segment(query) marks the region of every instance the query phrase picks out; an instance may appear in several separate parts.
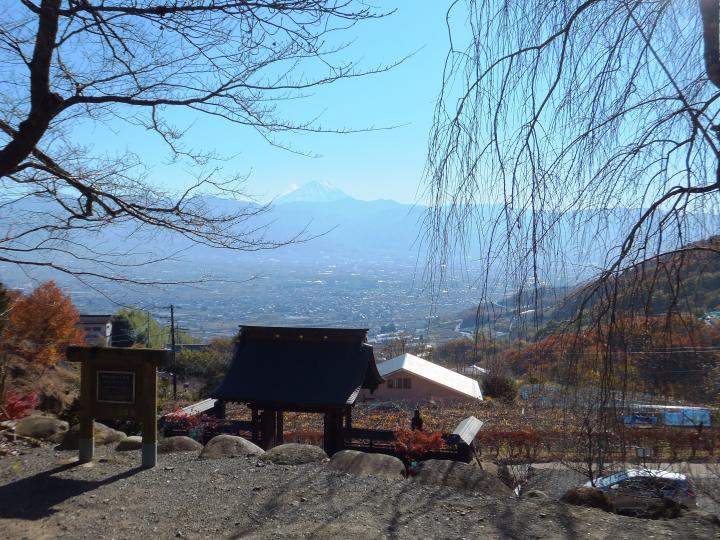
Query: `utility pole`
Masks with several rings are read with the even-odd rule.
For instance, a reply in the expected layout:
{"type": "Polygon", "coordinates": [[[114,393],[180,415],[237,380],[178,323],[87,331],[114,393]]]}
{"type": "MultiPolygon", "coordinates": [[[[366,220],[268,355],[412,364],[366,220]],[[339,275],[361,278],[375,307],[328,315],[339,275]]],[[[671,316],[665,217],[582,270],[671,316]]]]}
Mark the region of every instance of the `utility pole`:
{"type": "Polygon", "coordinates": [[[173,376],[173,400],[177,402],[177,369],[176,356],[175,333],[174,308],[173,304],[170,306],[171,316],[171,352],[172,356],[173,376]]]}

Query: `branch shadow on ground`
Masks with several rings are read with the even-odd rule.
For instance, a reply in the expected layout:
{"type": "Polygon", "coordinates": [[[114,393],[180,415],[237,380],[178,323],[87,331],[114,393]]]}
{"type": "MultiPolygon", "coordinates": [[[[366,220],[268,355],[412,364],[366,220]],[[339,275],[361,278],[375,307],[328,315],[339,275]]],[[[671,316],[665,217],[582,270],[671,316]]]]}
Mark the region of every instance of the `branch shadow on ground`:
{"type": "Polygon", "coordinates": [[[52,469],[0,486],[0,518],[12,519],[37,520],[47,517],[58,511],[53,507],[69,499],[98,488],[132,476],[143,470],[140,466],[101,480],[82,480],[70,478],[62,478],[55,475],[76,467],[80,464],[76,462],[56,467],[52,469]]]}
{"type": "Polygon", "coordinates": [[[333,472],[326,475],[307,475],[305,470],[289,470],[282,482],[273,486],[273,492],[271,497],[254,496],[251,504],[253,511],[250,519],[232,534],[230,538],[262,538],[273,535],[284,535],[310,538],[357,537],[360,533],[367,538],[385,538],[396,539],[406,537],[408,533],[406,527],[423,529],[422,520],[437,512],[437,507],[446,503],[469,503],[462,500],[462,496],[443,486],[421,486],[413,480],[388,480],[356,477],[346,474],[333,472]],[[291,500],[296,499],[305,494],[309,502],[292,505],[291,500]],[[306,514],[305,504],[312,506],[309,513],[315,517],[315,521],[306,514]]]}

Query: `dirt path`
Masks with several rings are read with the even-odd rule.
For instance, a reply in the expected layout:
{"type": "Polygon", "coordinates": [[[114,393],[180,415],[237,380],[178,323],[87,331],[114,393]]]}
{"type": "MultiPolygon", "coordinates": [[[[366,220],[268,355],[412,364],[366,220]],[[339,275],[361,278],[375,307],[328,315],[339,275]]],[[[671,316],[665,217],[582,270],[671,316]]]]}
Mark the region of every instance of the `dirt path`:
{"type": "Polygon", "coordinates": [[[88,466],[69,463],[75,454],[37,447],[22,455],[0,457],[0,538],[183,538],[221,537],[232,538],[524,538],[717,538],[720,530],[710,517],[691,513],[680,519],[667,521],[644,521],[566,505],[550,500],[521,500],[488,496],[481,493],[458,493],[448,488],[420,486],[411,481],[391,482],[375,478],[363,479],[331,472],[322,464],[296,466],[258,465],[258,459],[197,460],[194,454],[160,456],[159,466],[150,470],[138,470],[139,456],[136,452],[122,453],[100,449],[98,462],[88,466]]]}

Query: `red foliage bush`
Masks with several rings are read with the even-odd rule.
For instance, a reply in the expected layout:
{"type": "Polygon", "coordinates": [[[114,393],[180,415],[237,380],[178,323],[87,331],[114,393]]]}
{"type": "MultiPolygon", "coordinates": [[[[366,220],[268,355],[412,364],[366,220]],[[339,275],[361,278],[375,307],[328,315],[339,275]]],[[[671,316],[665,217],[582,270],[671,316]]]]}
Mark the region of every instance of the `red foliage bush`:
{"type": "Polygon", "coordinates": [[[203,413],[198,415],[191,415],[182,410],[183,409],[179,407],[165,417],[165,425],[168,429],[175,430],[189,430],[197,428],[201,426],[205,429],[210,430],[215,429],[219,423],[218,419],[203,413]]]}
{"type": "Polygon", "coordinates": [[[36,408],[39,402],[38,393],[20,394],[12,392],[7,392],[3,401],[3,407],[8,419],[15,420],[22,418],[28,415],[29,412],[36,408]]]}
{"type": "Polygon", "coordinates": [[[412,459],[419,459],[431,452],[438,451],[443,448],[443,440],[440,432],[429,433],[425,433],[421,431],[406,429],[401,429],[396,432],[395,450],[400,454],[412,459]]]}

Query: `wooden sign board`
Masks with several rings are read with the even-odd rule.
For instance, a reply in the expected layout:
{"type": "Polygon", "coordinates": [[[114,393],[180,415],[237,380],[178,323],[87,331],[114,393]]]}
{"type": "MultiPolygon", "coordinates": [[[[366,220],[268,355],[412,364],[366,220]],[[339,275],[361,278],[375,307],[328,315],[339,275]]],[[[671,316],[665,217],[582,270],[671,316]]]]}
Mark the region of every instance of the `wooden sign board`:
{"type": "Polygon", "coordinates": [[[156,349],[138,349],[103,347],[88,347],[70,346],[67,351],[68,360],[81,363],[80,427],[79,456],[81,462],[92,461],[94,453],[94,439],[93,420],[98,419],[125,420],[135,420],[142,422],[142,466],[153,467],[157,460],[157,366],[161,364],[167,355],[167,351],[156,349]]]}
{"type": "Polygon", "coordinates": [[[100,402],[110,403],[135,404],[135,373],[131,371],[121,371],[97,370],[97,393],[96,400],[100,402]]]}

